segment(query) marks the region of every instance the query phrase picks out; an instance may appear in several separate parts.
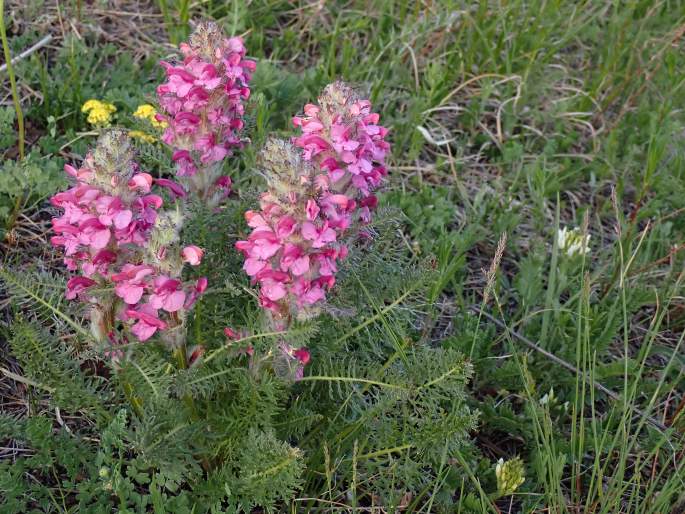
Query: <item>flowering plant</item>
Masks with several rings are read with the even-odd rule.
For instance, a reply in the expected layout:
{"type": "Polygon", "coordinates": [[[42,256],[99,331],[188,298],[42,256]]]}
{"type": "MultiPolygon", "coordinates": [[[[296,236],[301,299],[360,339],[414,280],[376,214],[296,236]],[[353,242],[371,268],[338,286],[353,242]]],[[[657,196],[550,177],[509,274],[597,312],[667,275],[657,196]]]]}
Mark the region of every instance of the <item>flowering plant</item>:
{"type": "Polygon", "coordinates": [[[580,228],[572,228],[570,231],[566,226],[557,231],[557,244],[559,248],[563,253],[570,258],[572,258],[577,255],[584,256],[588,254],[590,250],[590,234],[584,234],[580,228]]]}
{"type": "MultiPolygon", "coordinates": [[[[260,287],[259,302],[264,309],[271,329],[286,330],[293,321],[307,319],[316,315],[325,301],[327,292],[335,285],[338,262],[349,254],[348,240],[354,237],[360,226],[369,222],[377,200],[372,193],[386,174],[384,160],[390,145],[384,140],[388,130],[378,125],[379,115],[370,111],[370,101],[359,99],[349,87],[339,82],[327,86],[319,100],[321,107],[309,104],[305,108],[305,117],[294,117],[294,124],[302,129],[303,135],[294,138],[292,143],[276,140],[267,141],[259,159],[269,188],[260,197],[260,211],[246,211],[245,217],[252,231],[247,239],[235,244],[245,257],[244,270],[260,287]]],[[[279,346],[282,356],[297,363],[295,378],[301,378],[303,365],[309,361],[309,354],[303,349],[296,350],[283,341],[279,346]]]]}
{"type": "MultiPolygon", "coordinates": [[[[13,322],[10,346],[28,377],[26,384],[49,391],[44,401],[54,401],[58,421],[69,431],[65,444],[78,449],[83,462],[48,467],[70,477],[58,484],[64,504],[80,511],[143,510],[163,505],[168,512],[280,511],[310,483],[320,482],[320,466],[309,458],[321,452],[321,436],[334,443],[323,447],[331,463],[352,463],[363,495],[391,508],[399,497],[442,489],[444,463],[466,442],[476,417],[465,402],[464,385],[472,370],[459,352],[422,343],[415,313],[422,312],[429,289],[428,272],[384,224],[384,216],[375,215],[377,189],[387,174],[388,132],[368,101],[340,81],[326,87],[317,101],[293,119],[293,136],[285,140],[270,137],[257,155],[256,169],[243,165],[246,190],[224,202],[232,182],[224,172],[229,154],[249,141],[242,130],[254,62],[247,59],[241,38],[225,38],[216,25],[201,23],[188,43],[181,44],[182,62],[163,62],[167,78],[158,88],[159,107],[144,103],[120,121],[134,121],[133,130],[103,130],[113,119],[113,109],[95,101],[86,106],[101,137],[79,166],[64,167],[74,185],[53,196],[52,245],[61,252],[67,277],[50,277],[48,300],[22,275],[13,276],[0,267],[0,277],[13,296],[38,305],[35,316],[13,322]],[[160,140],[174,150],[166,161],[162,146],[132,145],[131,137],[148,144],[160,140]],[[393,481],[377,480],[379,468],[393,469],[393,481]],[[78,317],[86,311],[91,331],[84,330],[78,317]],[[386,330],[393,335],[393,345],[378,335],[386,330]],[[397,467],[399,452],[410,468],[397,467]],[[87,421],[76,427],[74,412],[87,421]],[[260,190],[257,201],[247,188],[260,190]]],[[[349,486],[330,483],[331,498],[342,498],[349,486]]],[[[41,452],[61,457],[68,451],[41,452]]],[[[26,506],[39,504],[32,494],[26,506]]]]}

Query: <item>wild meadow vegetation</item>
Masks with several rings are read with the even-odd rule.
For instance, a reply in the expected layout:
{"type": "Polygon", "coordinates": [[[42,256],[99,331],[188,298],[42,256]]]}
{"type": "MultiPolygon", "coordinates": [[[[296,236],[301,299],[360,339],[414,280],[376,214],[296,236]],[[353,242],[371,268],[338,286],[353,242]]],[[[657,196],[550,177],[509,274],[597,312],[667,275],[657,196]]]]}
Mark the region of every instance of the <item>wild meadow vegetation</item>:
{"type": "Polygon", "coordinates": [[[0,0],[3,57],[0,121],[0,513],[208,512],[681,513],[685,505],[685,2],[662,0],[358,1],[0,0]]]}

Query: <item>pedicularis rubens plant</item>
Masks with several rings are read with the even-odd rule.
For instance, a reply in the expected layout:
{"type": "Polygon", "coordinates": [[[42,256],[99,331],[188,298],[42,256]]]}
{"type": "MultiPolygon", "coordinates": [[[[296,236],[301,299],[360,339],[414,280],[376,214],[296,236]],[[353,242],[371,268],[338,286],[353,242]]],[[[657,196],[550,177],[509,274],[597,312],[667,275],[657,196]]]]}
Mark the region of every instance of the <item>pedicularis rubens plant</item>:
{"type": "MultiPolygon", "coordinates": [[[[389,146],[384,138],[388,130],[378,125],[379,115],[370,111],[370,102],[358,98],[351,89],[339,82],[328,86],[319,100],[321,106],[305,105],[305,116],[293,118],[294,124],[302,129],[303,135],[293,138],[292,143],[274,140],[267,142],[260,158],[269,189],[260,197],[260,211],[247,211],[245,215],[248,225],[253,229],[247,240],[237,241],[236,246],[246,257],[244,269],[260,286],[259,304],[267,311],[268,322],[271,330],[286,330],[295,319],[308,319],[317,314],[326,298],[326,293],[335,285],[338,262],[349,254],[348,242],[358,235],[360,228],[371,220],[370,210],[378,203],[372,192],[386,173],[384,162],[389,146]]],[[[304,365],[309,361],[309,353],[301,349],[295,350],[284,341],[280,347],[285,358],[298,360],[304,365]]],[[[302,366],[296,366],[296,376],[301,378],[302,366]]]]}
{"type": "Polygon", "coordinates": [[[388,134],[368,100],[340,81],[331,84],[295,118],[289,139],[270,138],[259,153],[256,169],[246,171],[261,193],[255,206],[248,191],[232,191],[225,165],[248,140],[243,130],[255,62],[246,58],[242,39],[225,37],[215,24],[200,24],[188,43],[181,44],[182,60],[162,63],[167,79],[157,89],[162,140],[170,149],[169,168],[143,171],[125,131],[105,131],[79,167],[65,166],[74,186],[54,196],[53,245],[61,252],[66,269],[66,303],[35,288],[53,278],[2,273],[8,289],[49,316],[16,318],[11,343],[27,373],[54,393],[50,399],[63,411],[78,411],[93,420],[79,431],[80,457],[69,466],[69,493],[84,510],[164,505],[168,512],[240,512],[258,506],[277,510],[298,496],[326,493],[327,497],[393,508],[430,489],[437,495],[431,502],[450,502],[448,490],[463,478],[461,470],[444,474],[444,464],[465,446],[476,417],[466,405],[464,389],[471,367],[458,353],[434,348],[424,341],[419,305],[423,305],[431,271],[396,242],[392,212],[380,209],[374,192],[387,176],[388,134]],[[89,320],[90,330],[81,329],[78,314],[89,320]]]}

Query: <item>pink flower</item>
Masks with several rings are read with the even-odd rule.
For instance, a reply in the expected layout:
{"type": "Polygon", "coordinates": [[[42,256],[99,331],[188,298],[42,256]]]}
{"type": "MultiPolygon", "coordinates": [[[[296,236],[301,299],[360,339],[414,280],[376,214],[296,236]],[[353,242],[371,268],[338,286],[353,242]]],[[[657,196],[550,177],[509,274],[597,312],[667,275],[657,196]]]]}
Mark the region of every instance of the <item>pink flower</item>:
{"type": "Polygon", "coordinates": [[[186,297],[186,293],[181,288],[181,282],[164,275],[161,275],[155,278],[153,292],[149,298],[149,305],[155,309],[162,309],[168,312],[175,312],[179,310],[183,307],[186,297]]]}
{"type": "Polygon", "coordinates": [[[195,285],[188,294],[184,305],[184,309],[188,310],[193,306],[201,294],[202,294],[206,291],[208,283],[206,277],[202,277],[197,280],[195,285]]]}
{"type": "Polygon", "coordinates": [[[227,328],[224,328],[224,333],[226,337],[233,340],[237,340],[241,338],[240,334],[229,327],[225,327],[227,328]]]}
{"type": "Polygon", "coordinates": [[[206,290],[208,285],[208,281],[206,277],[200,277],[197,281],[195,286],[195,290],[200,294],[204,293],[206,290]]]}
{"type": "Polygon", "coordinates": [[[294,356],[304,365],[308,364],[310,360],[310,355],[309,350],[303,347],[293,351],[293,356],[294,356]]]}
{"type": "Polygon", "coordinates": [[[225,199],[231,194],[232,190],[232,182],[229,176],[224,175],[219,177],[214,183],[213,187],[213,191],[210,191],[215,199],[219,201],[225,199]]]}
{"type": "Polygon", "coordinates": [[[264,296],[273,302],[275,302],[283,298],[287,293],[287,289],[283,283],[272,279],[266,278],[260,282],[262,287],[261,291],[264,296]]]}
{"type": "Polygon", "coordinates": [[[98,218],[91,215],[83,218],[78,227],[80,232],[79,239],[80,243],[86,246],[90,246],[96,249],[101,249],[108,245],[111,236],[111,232],[107,226],[100,222],[98,218]]]}
{"type": "Polygon", "coordinates": [[[124,229],[129,225],[133,218],[133,214],[131,210],[125,208],[121,198],[106,195],[102,195],[97,200],[95,204],[95,208],[98,215],[98,221],[105,226],[109,226],[113,225],[117,229],[124,229]]]}
{"type": "Polygon", "coordinates": [[[147,173],[140,173],[135,175],[134,175],[128,183],[129,188],[132,190],[138,190],[143,193],[149,193],[153,181],[152,176],[147,173]]]}
{"type": "Polygon", "coordinates": [[[287,367],[294,367],[294,371],[292,378],[296,381],[302,380],[303,376],[304,368],[310,360],[310,355],[308,349],[304,348],[295,349],[285,342],[282,342],[278,345],[281,352],[281,357],[292,365],[287,367]]]}
{"type": "Polygon", "coordinates": [[[82,262],[82,270],[85,275],[89,277],[96,274],[106,276],[108,273],[110,265],[116,262],[117,258],[117,254],[110,250],[105,249],[100,251],[88,261],[89,255],[83,252],[79,255],[79,258],[82,262]]]}
{"type": "Polygon", "coordinates": [[[173,153],[172,159],[177,165],[177,175],[180,177],[188,176],[192,176],[196,174],[198,170],[194,163],[189,151],[185,150],[179,150],[173,153]]]}
{"type": "Polygon", "coordinates": [[[67,291],[65,295],[67,299],[73,299],[89,288],[97,283],[92,279],[80,276],[75,276],[70,279],[67,283],[67,291]]]}
{"type": "Polygon", "coordinates": [[[306,205],[306,209],[307,219],[311,221],[315,220],[320,212],[320,208],[317,204],[313,199],[308,199],[306,205]]]}
{"type": "Polygon", "coordinates": [[[121,272],[111,276],[111,280],[116,284],[115,289],[116,294],[126,303],[130,305],[134,305],[138,303],[149,285],[147,277],[153,274],[155,271],[153,267],[146,265],[139,265],[125,264],[121,272]]]}
{"type": "Polygon", "coordinates": [[[302,228],[302,237],[312,242],[313,248],[320,248],[324,246],[328,243],[334,242],[336,239],[336,231],[329,227],[327,221],[323,226],[319,228],[311,222],[308,221],[303,223],[302,228]]]}
{"type": "Polygon", "coordinates": [[[138,321],[131,327],[131,331],[141,342],[145,341],[154,335],[157,330],[164,330],[167,326],[165,322],[159,319],[157,309],[153,308],[150,304],[145,304],[136,309],[128,309],[126,312],[127,317],[138,321]]]}
{"type": "Polygon", "coordinates": [[[171,180],[162,178],[160,179],[156,179],[155,183],[162,187],[167,188],[171,193],[173,197],[183,198],[187,196],[185,189],[179,184],[171,180]]]}
{"type": "Polygon", "coordinates": [[[243,268],[248,275],[252,277],[258,274],[262,270],[267,266],[267,262],[256,258],[251,257],[246,259],[243,268]]]}
{"type": "Polygon", "coordinates": [[[196,266],[200,264],[204,253],[202,249],[194,245],[190,245],[185,247],[182,251],[182,257],[184,262],[188,263],[193,266],[196,266]]]}

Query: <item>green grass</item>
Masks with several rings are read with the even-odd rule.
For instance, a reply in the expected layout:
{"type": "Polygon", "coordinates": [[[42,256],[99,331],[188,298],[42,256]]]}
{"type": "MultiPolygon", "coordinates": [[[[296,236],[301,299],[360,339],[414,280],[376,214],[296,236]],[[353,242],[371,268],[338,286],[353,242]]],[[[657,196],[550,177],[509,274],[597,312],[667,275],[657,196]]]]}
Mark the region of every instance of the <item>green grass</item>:
{"type": "MultiPolygon", "coordinates": [[[[229,34],[244,34],[250,54],[258,59],[250,112],[253,144],[235,165],[238,187],[248,190],[260,184],[251,171],[256,151],[269,133],[289,131],[291,117],[328,82],[343,78],[369,95],[393,137],[391,176],[383,201],[404,211],[401,226],[406,253],[417,260],[428,259],[434,269],[421,331],[413,335],[394,328],[394,313],[370,302],[376,332],[394,351],[392,359],[401,359],[412,338],[470,354],[474,367],[469,404],[481,412],[470,449],[444,457],[425,491],[401,500],[413,512],[440,512],[435,493],[449,483],[453,512],[676,513],[685,509],[684,295],[685,203],[685,4],[681,1],[536,0],[410,2],[406,1],[348,2],[170,2],[159,0],[167,30],[174,41],[185,36],[184,20],[209,16],[221,23],[229,34]],[[494,467],[497,459],[523,458],[526,481],[512,496],[497,497],[494,467]],[[558,228],[582,226],[591,236],[591,252],[584,258],[568,258],[555,242],[558,228]],[[502,234],[507,238],[500,260],[494,257],[502,234]]],[[[159,73],[153,61],[169,51],[160,46],[154,59],[133,60],[128,49],[91,37],[70,36],[51,57],[35,55],[15,65],[18,82],[42,94],[23,106],[28,122],[41,134],[27,147],[53,159],[82,153],[91,140],[79,106],[91,96],[116,103],[120,123],[133,127],[130,115],[137,104],[151,99],[159,73]]],[[[292,513],[342,504],[351,509],[367,485],[357,481],[357,461],[378,456],[364,444],[364,417],[335,434],[328,431],[318,450],[306,455],[305,496],[291,503],[292,513]],[[351,461],[330,459],[343,449],[355,456],[351,461]]],[[[385,450],[397,464],[415,440],[385,450]]],[[[150,151],[149,164],[156,165],[165,158],[150,151]]],[[[94,16],[84,2],[81,17],[94,16]]]]}

